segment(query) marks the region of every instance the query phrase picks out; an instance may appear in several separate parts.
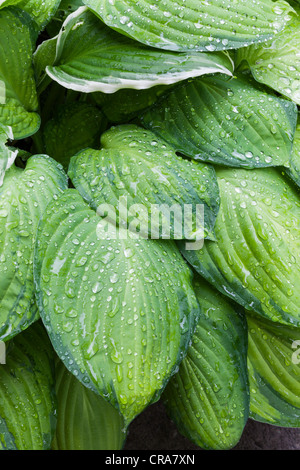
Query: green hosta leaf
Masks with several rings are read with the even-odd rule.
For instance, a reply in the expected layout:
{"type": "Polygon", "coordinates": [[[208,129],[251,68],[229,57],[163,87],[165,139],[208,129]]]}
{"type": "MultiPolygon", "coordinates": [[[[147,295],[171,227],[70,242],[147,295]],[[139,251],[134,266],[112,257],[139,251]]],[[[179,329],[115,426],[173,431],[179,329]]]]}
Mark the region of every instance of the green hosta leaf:
{"type": "Polygon", "coordinates": [[[268,383],[253,369],[252,364],[248,361],[248,365],[250,381],[251,396],[250,403],[250,410],[249,417],[253,420],[277,426],[293,428],[294,427],[299,427],[299,422],[300,418],[299,413],[299,408],[293,406],[286,402],[280,395],[276,393],[268,383]]]}
{"type": "Polygon", "coordinates": [[[10,127],[9,126],[5,126],[1,124],[0,125],[0,142],[1,144],[5,144],[7,141],[8,140],[13,138],[12,132],[10,127]]]}
{"type": "Polygon", "coordinates": [[[286,2],[280,1],[262,0],[258,3],[254,0],[240,0],[236,2],[229,0],[200,1],[196,0],[163,0],[156,2],[145,0],[137,2],[133,0],[83,0],[83,3],[93,10],[107,25],[140,42],[157,48],[178,51],[207,51],[234,49],[254,43],[261,42],[274,36],[287,23],[287,14],[291,11],[291,7],[286,2]]]}
{"type": "MultiPolygon", "coordinates": [[[[213,229],[219,206],[219,192],[214,169],[210,166],[188,161],[178,156],[171,147],[153,133],[133,125],[125,125],[112,128],[101,136],[102,150],[88,149],[80,152],[72,158],[69,168],[69,175],[74,185],[86,201],[100,214],[102,205],[108,202],[116,216],[116,223],[139,233],[146,238],[183,239],[200,241],[205,237],[214,238],[213,229]]],[[[103,216],[106,211],[103,206],[103,216]]]]}
{"type": "Polygon", "coordinates": [[[13,137],[10,128],[0,125],[0,187],[2,186],[5,173],[12,165],[17,157],[18,151],[10,149],[5,145],[7,140],[13,137]]]}
{"type": "Polygon", "coordinates": [[[0,190],[0,270],[1,274],[0,285],[0,338],[7,340],[26,328],[38,318],[37,308],[33,305],[34,296],[33,273],[32,269],[33,257],[33,251],[37,227],[40,217],[48,203],[52,200],[54,196],[67,186],[66,176],[52,159],[46,156],[33,156],[27,162],[25,170],[18,168],[14,165],[6,172],[3,184],[0,190]]]}
{"type": "Polygon", "coordinates": [[[0,3],[0,9],[4,7],[11,6],[13,5],[27,12],[35,21],[39,29],[42,30],[50,20],[55,13],[60,3],[60,0],[49,0],[45,1],[35,0],[5,0],[0,3]]]}
{"type": "Polygon", "coordinates": [[[39,130],[40,124],[40,118],[38,114],[34,112],[29,112],[25,109],[23,105],[20,105],[18,101],[12,98],[7,98],[5,105],[1,106],[0,104],[0,116],[1,122],[9,124],[13,131],[13,135],[14,139],[19,140],[30,136],[34,134],[39,130]]]}
{"type": "Polygon", "coordinates": [[[70,157],[74,155],[79,151],[88,147],[99,147],[100,143],[100,135],[105,130],[107,122],[102,112],[96,106],[83,102],[72,102],[72,103],[61,106],[58,111],[52,119],[46,123],[43,132],[43,136],[46,153],[58,161],[67,169],[70,161],[70,157]]]}
{"type": "Polygon", "coordinates": [[[272,96],[240,78],[235,78],[228,80],[216,77],[199,78],[178,86],[172,91],[168,93],[143,115],[142,120],[143,124],[173,145],[175,149],[197,160],[209,161],[219,164],[248,168],[281,165],[287,165],[289,161],[296,124],[297,116],[297,108],[295,104],[272,96]]]}
{"type": "Polygon", "coordinates": [[[126,436],[123,430],[124,426],[124,422],[121,416],[116,409],[101,397],[83,385],[74,375],[69,372],[61,361],[57,361],[56,372],[56,390],[58,406],[57,413],[57,423],[55,436],[52,446],[52,450],[118,450],[122,449],[126,436]]]}
{"type": "Polygon", "coordinates": [[[299,328],[286,327],[255,317],[247,315],[249,335],[248,359],[251,396],[250,407],[251,415],[254,419],[278,426],[300,427],[300,361],[299,357],[300,343],[300,332],[299,328]]]}
{"type": "Polygon", "coordinates": [[[299,288],[300,244],[300,216],[299,195],[295,188],[275,169],[265,169],[247,170],[221,169],[217,171],[221,204],[215,226],[216,242],[207,241],[202,249],[197,251],[183,251],[185,257],[197,270],[219,290],[250,310],[279,323],[300,326],[300,292],[299,288]]]}
{"type": "Polygon", "coordinates": [[[46,66],[55,62],[56,51],[57,37],[55,37],[44,41],[39,45],[34,53],[33,58],[36,80],[39,90],[39,94],[40,92],[41,84],[44,80],[46,83],[48,78],[45,72],[46,66]]]}
{"type": "Polygon", "coordinates": [[[3,8],[9,6],[13,6],[19,3],[22,0],[0,0],[0,8],[3,8]]]}
{"type": "Polygon", "coordinates": [[[191,283],[191,273],[173,242],[152,241],[131,237],[129,232],[121,229],[114,232],[113,225],[108,232],[96,214],[83,200],[76,190],[69,189],[47,208],[39,226],[34,270],[38,302],[41,316],[48,330],[54,348],[68,369],[84,384],[102,396],[121,412],[127,425],[150,403],[158,399],[162,390],[184,356],[194,328],[199,308],[191,283]]]}
{"type": "Polygon", "coordinates": [[[40,98],[41,114],[43,125],[38,135],[34,139],[34,143],[37,144],[33,149],[36,153],[45,153],[45,146],[43,140],[43,132],[45,127],[50,120],[55,117],[59,118],[60,110],[67,107],[76,101],[81,101],[81,96],[85,101],[85,98],[77,92],[74,92],[62,87],[54,81],[50,81],[45,88],[41,94],[40,98]]]}
{"type": "Polygon", "coordinates": [[[300,121],[298,118],[298,124],[297,126],[293,144],[293,148],[290,160],[290,169],[286,170],[289,175],[298,186],[300,187],[300,121]]]}
{"type": "Polygon", "coordinates": [[[13,135],[15,139],[22,139],[36,133],[40,125],[40,117],[36,112],[38,108],[38,104],[34,73],[32,65],[32,56],[34,44],[34,39],[32,36],[33,27],[29,16],[17,9],[11,8],[0,10],[0,61],[1,65],[0,76],[0,123],[7,126],[11,126],[13,135]]]}
{"type": "Polygon", "coordinates": [[[21,0],[17,6],[22,9],[28,12],[33,18],[37,24],[40,31],[44,29],[54,15],[57,10],[61,0],[48,0],[44,1],[36,0],[21,0]]]}
{"type": "Polygon", "coordinates": [[[50,64],[45,70],[49,76],[63,86],[81,92],[97,92],[112,93],[123,88],[146,89],[156,85],[169,85],[188,78],[210,73],[220,72],[231,75],[232,71],[232,62],[225,53],[207,54],[191,53],[175,53],[153,49],[143,45],[124,36],[107,27],[92,13],[83,6],[68,17],[57,39],[57,52],[54,64],[50,64]]]}
{"type": "Polygon", "coordinates": [[[283,95],[289,98],[299,105],[300,103],[300,62],[299,53],[300,31],[300,21],[299,16],[293,18],[289,25],[272,40],[263,45],[257,46],[251,46],[247,48],[239,50],[237,54],[237,65],[246,60],[254,77],[258,81],[267,85],[283,95]]]}
{"type": "Polygon", "coordinates": [[[6,365],[0,365],[0,450],[50,450],[56,422],[56,404],[54,390],[54,360],[53,349],[43,325],[37,322],[9,342],[6,349],[6,365]]]}
{"type": "Polygon", "coordinates": [[[178,426],[179,431],[200,447],[208,449],[226,449],[231,448],[239,441],[248,418],[249,406],[249,397],[247,367],[247,325],[240,307],[229,302],[221,295],[199,278],[194,283],[195,290],[202,313],[199,320],[186,356],[179,368],[179,372],[172,377],[164,392],[163,397],[168,413],[178,426]]]}
{"type": "Polygon", "coordinates": [[[162,95],[167,89],[171,88],[171,85],[167,86],[156,86],[145,90],[123,89],[111,94],[106,94],[98,92],[93,94],[93,98],[98,105],[101,106],[102,111],[112,123],[116,124],[127,123],[134,118],[138,117],[142,111],[155,103],[160,95],[162,95]]]}

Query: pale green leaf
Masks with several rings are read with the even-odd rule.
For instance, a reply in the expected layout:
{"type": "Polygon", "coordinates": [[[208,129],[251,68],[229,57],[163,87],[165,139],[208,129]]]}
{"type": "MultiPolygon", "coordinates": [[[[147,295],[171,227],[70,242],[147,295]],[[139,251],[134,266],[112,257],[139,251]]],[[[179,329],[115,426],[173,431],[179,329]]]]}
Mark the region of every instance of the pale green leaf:
{"type": "Polygon", "coordinates": [[[56,54],[56,50],[57,36],[44,41],[39,45],[34,53],[33,58],[36,80],[39,89],[43,80],[45,81],[46,74],[45,70],[48,65],[54,63],[56,54]]]}
{"type": "Polygon", "coordinates": [[[290,160],[290,168],[286,170],[288,174],[299,187],[300,187],[300,121],[298,118],[298,124],[296,130],[293,144],[293,148],[290,160]]]}
{"type": "Polygon", "coordinates": [[[38,303],[41,316],[57,353],[69,370],[84,384],[103,397],[122,413],[127,426],[150,402],[158,400],[163,389],[185,354],[199,313],[199,306],[193,290],[191,272],[172,241],[154,241],[133,237],[125,230],[117,229],[111,224],[107,227],[103,226],[100,218],[83,200],[76,190],[68,189],[47,208],[39,225],[35,255],[34,271],[38,303]]]}
{"type": "Polygon", "coordinates": [[[300,104],[300,60],[299,53],[300,31],[300,21],[299,16],[294,16],[292,21],[287,25],[285,29],[281,32],[272,40],[263,45],[255,45],[238,51],[237,56],[237,65],[241,64],[246,61],[255,79],[259,82],[263,83],[298,104],[300,104]]]}

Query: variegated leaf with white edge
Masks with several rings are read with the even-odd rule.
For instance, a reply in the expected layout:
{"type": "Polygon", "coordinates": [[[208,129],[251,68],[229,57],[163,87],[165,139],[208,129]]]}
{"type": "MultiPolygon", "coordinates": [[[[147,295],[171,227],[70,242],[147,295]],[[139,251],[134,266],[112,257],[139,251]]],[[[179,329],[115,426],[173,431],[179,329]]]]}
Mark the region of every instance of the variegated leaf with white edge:
{"type": "Polygon", "coordinates": [[[5,172],[11,167],[15,160],[19,151],[10,149],[5,145],[8,139],[12,140],[13,138],[12,129],[6,126],[2,126],[0,123],[0,187],[2,186],[4,178],[5,172]]]}
{"type": "Polygon", "coordinates": [[[158,85],[170,85],[189,78],[205,74],[218,73],[232,75],[233,64],[229,56],[224,53],[205,53],[201,54],[193,52],[174,53],[151,48],[120,34],[108,27],[85,7],[81,7],[73,13],[69,15],[57,37],[56,50],[56,56],[53,63],[46,66],[46,71],[50,78],[67,88],[86,93],[100,91],[106,93],[113,93],[123,88],[145,89],[158,85]]]}

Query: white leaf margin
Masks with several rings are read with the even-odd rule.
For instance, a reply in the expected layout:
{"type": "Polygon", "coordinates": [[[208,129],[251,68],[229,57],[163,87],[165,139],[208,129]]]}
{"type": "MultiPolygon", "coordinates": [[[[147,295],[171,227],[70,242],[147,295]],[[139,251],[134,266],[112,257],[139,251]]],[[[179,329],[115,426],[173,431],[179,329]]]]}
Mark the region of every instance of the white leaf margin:
{"type": "Polygon", "coordinates": [[[14,136],[13,135],[12,128],[9,126],[2,126],[0,123],[0,187],[3,185],[4,177],[7,170],[13,165],[18,154],[18,149],[14,150],[11,149],[6,146],[6,140],[13,140],[14,136]]]}
{"type": "MultiPolygon", "coordinates": [[[[209,67],[201,67],[187,71],[175,73],[166,73],[158,76],[154,79],[138,79],[136,80],[111,77],[111,83],[104,82],[99,76],[99,81],[91,81],[72,77],[72,81],[70,81],[70,76],[62,71],[55,68],[55,64],[59,62],[65,42],[70,31],[80,25],[79,17],[86,11],[90,11],[88,7],[82,6],[68,16],[62,26],[61,30],[57,36],[56,51],[56,55],[54,65],[46,67],[46,72],[49,77],[64,87],[76,91],[85,93],[100,92],[111,94],[121,89],[128,88],[139,90],[148,89],[154,86],[163,85],[169,85],[191,78],[197,77],[204,74],[222,73],[231,77],[233,73],[225,67],[219,64],[209,67]]],[[[234,71],[234,63],[229,54],[226,54],[231,64],[234,71]]]]}

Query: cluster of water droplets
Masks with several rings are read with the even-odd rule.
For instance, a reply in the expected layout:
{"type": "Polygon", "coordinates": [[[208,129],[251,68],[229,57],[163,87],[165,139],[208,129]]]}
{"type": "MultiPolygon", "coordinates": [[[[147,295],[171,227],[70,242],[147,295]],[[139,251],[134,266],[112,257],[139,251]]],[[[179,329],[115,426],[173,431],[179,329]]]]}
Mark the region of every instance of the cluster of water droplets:
{"type": "MultiPolygon", "coordinates": [[[[285,321],[289,324],[295,325],[299,323],[299,314],[297,306],[297,240],[299,236],[299,201],[288,185],[283,181],[275,170],[227,170],[219,173],[219,181],[221,196],[221,208],[215,228],[218,241],[218,248],[225,258],[221,266],[216,254],[208,248],[214,262],[222,271],[226,280],[222,288],[226,294],[242,303],[250,310],[263,311],[266,316],[275,321],[285,321]],[[235,285],[237,278],[241,287],[240,291],[235,285]]],[[[201,257],[203,263],[207,262],[204,248],[201,257]]]]}
{"type": "MultiPolygon", "coordinates": [[[[79,378],[104,393],[110,382],[115,391],[106,392],[111,399],[116,392],[119,403],[125,414],[131,408],[133,415],[145,406],[150,395],[159,390],[166,375],[176,360],[181,337],[190,334],[189,303],[192,299],[188,301],[188,285],[189,273],[175,246],[152,245],[152,240],[136,239],[121,240],[107,238],[99,239],[97,235],[98,216],[86,206],[85,213],[78,212],[78,193],[74,204],[62,205],[60,199],[56,203],[57,208],[62,206],[65,217],[59,233],[55,231],[56,242],[53,246],[57,256],[45,261],[41,276],[41,288],[43,295],[44,320],[51,334],[52,330],[62,338],[63,348],[60,354],[68,368],[79,378]],[[178,275],[176,280],[170,277],[170,270],[178,275]],[[181,298],[187,298],[185,307],[181,298]]],[[[50,251],[52,242],[50,232],[46,225],[42,232],[44,240],[50,251]]],[[[50,213],[55,214],[56,209],[50,213]]]]}
{"type": "Polygon", "coordinates": [[[300,23],[298,18],[294,17],[293,21],[281,32],[272,40],[260,46],[252,46],[243,50],[238,53],[239,60],[245,59],[248,63],[256,80],[265,84],[274,89],[284,96],[290,99],[300,105],[300,55],[299,51],[300,29],[300,23]]]}
{"type": "Polygon", "coordinates": [[[238,79],[229,81],[214,78],[207,78],[195,79],[170,92],[164,99],[145,112],[143,119],[146,126],[171,143],[183,153],[197,160],[211,161],[213,163],[226,164],[251,168],[281,165],[287,167],[294,135],[295,105],[289,101],[276,98],[238,79]],[[180,131],[175,133],[174,128],[180,131]]]}
{"type": "Polygon", "coordinates": [[[38,222],[45,207],[59,191],[57,181],[60,171],[47,165],[47,161],[42,158],[37,157],[37,161],[41,163],[41,168],[35,167],[32,159],[24,171],[14,166],[7,171],[1,193],[0,212],[0,236],[2,240],[0,248],[0,267],[3,274],[8,279],[12,279],[11,283],[5,281],[1,295],[1,302],[7,307],[3,310],[2,327],[2,338],[14,335],[14,330],[19,328],[19,323],[28,326],[37,316],[34,301],[33,265],[33,256],[38,222]],[[20,292],[17,302],[11,305],[12,292],[20,292]]]}
{"type": "Polygon", "coordinates": [[[188,3],[182,0],[176,2],[155,0],[142,2],[138,4],[129,0],[120,4],[114,0],[108,0],[98,5],[91,2],[91,6],[109,26],[117,27],[141,42],[160,48],[172,50],[196,50],[209,51],[222,50],[245,46],[254,43],[262,42],[275,35],[288,22],[290,8],[283,2],[279,2],[275,5],[267,0],[235,1],[230,1],[221,0],[212,2],[208,0],[188,3]],[[152,26],[154,21],[158,26],[155,31],[152,26]],[[216,15],[216,5],[218,9],[216,15]]]}

